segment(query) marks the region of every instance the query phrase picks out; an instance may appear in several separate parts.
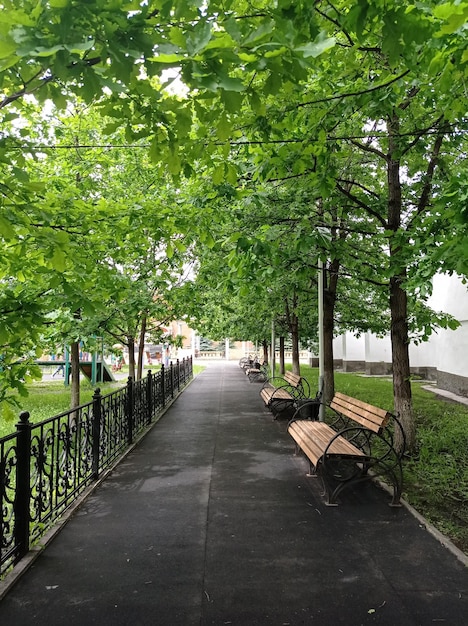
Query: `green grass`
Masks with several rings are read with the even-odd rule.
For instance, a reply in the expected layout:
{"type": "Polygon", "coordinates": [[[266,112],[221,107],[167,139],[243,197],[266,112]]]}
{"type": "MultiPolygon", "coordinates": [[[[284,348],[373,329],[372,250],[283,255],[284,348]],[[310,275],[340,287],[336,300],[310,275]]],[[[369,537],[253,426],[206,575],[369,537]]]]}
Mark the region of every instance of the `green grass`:
{"type": "MultiPolygon", "coordinates": [[[[406,500],[438,529],[447,536],[468,555],[468,406],[438,397],[433,393],[422,388],[421,381],[413,381],[412,388],[414,417],[417,425],[417,449],[414,455],[406,458],[404,462],[404,484],[403,495],[406,500]]],[[[387,377],[365,377],[359,374],[339,373],[335,373],[335,390],[388,410],[393,411],[393,388],[391,379],[387,377]]],[[[301,364],[301,373],[309,382],[314,393],[318,386],[318,370],[301,364]]]]}
{"type": "MultiPolygon", "coordinates": [[[[0,438],[13,432],[21,411],[30,411],[30,422],[36,423],[68,410],[70,406],[70,388],[64,387],[63,378],[51,381],[42,381],[36,382],[30,386],[28,396],[24,398],[18,398],[19,407],[15,407],[5,403],[0,409],[0,438]]],[[[91,401],[95,387],[99,387],[103,396],[126,385],[125,379],[109,383],[98,383],[94,388],[86,379],[81,381],[80,403],[84,404],[91,401]]],[[[194,376],[201,372],[205,367],[194,365],[194,376]]],[[[154,374],[159,368],[153,366],[151,369],[154,374]]]]}
{"type": "MultiPolygon", "coordinates": [[[[0,438],[14,431],[20,412],[25,411],[30,411],[30,421],[36,423],[70,409],[70,389],[64,386],[63,379],[54,381],[42,381],[34,383],[29,389],[29,396],[22,398],[18,397],[19,407],[5,404],[1,407],[0,420],[0,438]]],[[[88,381],[82,381],[80,397],[80,402],[84,404],[91,401],[94,389],[88,381]]],[[[125,385],[125,380],[111,383],[99,383],[102,393],[106,394],[125,385]]]]}

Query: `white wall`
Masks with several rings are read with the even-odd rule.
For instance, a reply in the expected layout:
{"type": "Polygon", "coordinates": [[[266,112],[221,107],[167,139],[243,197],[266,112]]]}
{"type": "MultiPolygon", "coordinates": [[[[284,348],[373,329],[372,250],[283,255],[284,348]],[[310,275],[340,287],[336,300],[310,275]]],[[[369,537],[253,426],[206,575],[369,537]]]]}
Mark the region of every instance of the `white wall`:
{"type": "Polygon", "coordinates": [[[438,336],[433,334],[429,341],[421,343],[417,345],[411,343],[409,348],[410,366],[415,368],[426,367],[437,368],[437,360],[439,339],[438,336]]]}
{"type": "Polygon", "coordinates": [[[433,294],[430,301],[430,305],[433,309],[443,311],[452,315],[462,324],[457,330],[439,330],[433,340],[431,338],[431,346],[434,342],[436,347],[435,354],[435,364],[439,371],[464,377],[468,377],[468,289],[458,276],[437,275],[433,281],[433,294]]]}
{"type": "Polygon", "coordinates": [[[365,348],[365,358],[366,362],[376,363],[381,362],[391,363],[391,341],[389,335],[383,338],[377,337],[369,332],[365,334],[364,338],[365,348]]]}
{"type": "Polygon", "coordinates": [[[343,358],[343,340],[341,336],[333,338],[333,354],[334,360],[342,360],[343,358]]]}
{"type": "MultiPolygon", "coordinates": [[[[428,342],[410,345],[410,365],[412,369],[435,378],[442,388],[465,394],[468,389],[468,287],[456,276],[437,275],[433,281],[433,294],[428,302],[432,309],[452,314],[462,325],[455,331],[440,329],[431,336],[428,342]]],[[[391,364],[391,346],[390,337],[379,338],[369,333],[359,338],[347,333],[334,340],[334,359],[343,358],[343,362],[363,362],[367,364],[386,363],[391,364]]]]}
{"type": "Polygon", "coordinates": [[[342,345],[343,361],[365,361],[365,343],[363,335],[359,338],[348,332],[342,335],[342,345]]]}

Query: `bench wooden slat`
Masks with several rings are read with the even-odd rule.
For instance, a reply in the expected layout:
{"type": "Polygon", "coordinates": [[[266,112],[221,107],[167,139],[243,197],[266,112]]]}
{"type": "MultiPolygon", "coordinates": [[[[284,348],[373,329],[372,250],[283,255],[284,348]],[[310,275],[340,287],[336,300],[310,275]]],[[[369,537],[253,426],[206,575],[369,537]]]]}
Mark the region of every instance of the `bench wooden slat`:
{"type": "Polygon", "coordinates": [[[328,504],[336,504],[339,493],[350,485],[376,476],[384,476],[393,486],[392,505],[399,506],[402,488],[402,478],[401,455],[393,448],[393,435],[385,429],[391,417],[399,425],[398,419],[387,411],[337,392],[330,405],[345,420],[340,427],[338,420],[331,426],[324,422],[307,420],[296,416],[288,425],[288,432],[296,444],[322,478],[328,504]],[[362,440],[365,449],[358,448],[362,440]],[[350,418],[349,422],[344,418],[350,418]]]}
{"type": "Polygon", "coordinates": [[[286,371],[284,375],[284,379],[292,386],[297,387],[301,384],[302,378],[300,375],[292,373],[290,370],[286,371]]]}
{"type": "Polygon", "coordinates": [[[297,399],[305,399],[310,390],[307,380],[299,375],[288,370],[281,376],[274,376],[265,381],[260,391],[260,395],[265,405],[273,413],[275,420],[280,415],[290,414],[294,410],[297,399]]]}
{"type": "MultiPolygon", "coordinates": [[[[322,456],[330,441],[337,433],[329,426],[323,422],[317,422],[301,420],[292,423],[289,428],[290,433],[296,441],[310,446],[313,456],[312,462],[316,465],[319,460],[322,456]]],[[[346,439],[340,436],[335,439],[327,451],[327,455],[332,456],[337,456],[349,458],[364,459],[366,455],[346,439]]]]}
{"type": "Polygon", "coordinates": [[[337,392],[329,406],[339,413],[347,417],[377,433],[386,426],[391,416],[388,412],[368,404],[345,395],[337,392]]]}
{"type": "Polygon", "coordinates": [[[379,407],[370,404],[360,400],[353,397],[348,396],[340,392],[336,392],[334,396],[335,401],[336,400],[340,399],[344,402],[348,402],[354,405],[370,411],[375,414],[384,418],[388,415],[388,411],[379,407]]]}
{"type": "Polygon", "coordinates": [[[274,399],[293,399],[291,395],[286,389],[280,388],[273,388],[273,389],[266,391],[265,389],[266,393],[265,394],[261,394],[269,398],[274,397],[274,399]]]}

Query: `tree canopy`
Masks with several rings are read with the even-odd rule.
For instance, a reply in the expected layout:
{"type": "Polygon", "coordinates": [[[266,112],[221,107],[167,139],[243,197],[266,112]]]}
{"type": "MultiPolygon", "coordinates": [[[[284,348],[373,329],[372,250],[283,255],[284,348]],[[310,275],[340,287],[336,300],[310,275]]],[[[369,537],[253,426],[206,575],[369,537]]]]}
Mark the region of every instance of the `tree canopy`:
{"type": "MultiPolygon", "coordinates": [[[[89,328],[103,323],[108,303],[129,322],[129,308],[149,312],[150,302],[179,302],[183,292],[194,294],[195,284],[176,295],[181,276],[196,259],[200,289],[221,293],[228,309],[241,312],[254,303],[261,318],[265,305],[281,317],[294,300],[306,338],[313,336],[307,317],[317,259],[325,260],[331,332],[347,329],[384,331],[387,320],[394,346],[395,406],[411,422],[407,345],[413,329],[425,337],[434,323],[453,324],[449,319],[434,320],[423,306],[433,274],[438,270],[466,274],[467,215],[464,200],[468,2],[425,0],[404,5],[394,0],[327,1],[163,0],[0,0],[0,161],[2,169],[0,225],[2,285],[0,303],[3,390],[25,378],[7,366],[30,349],[32,355],[56,310],[89,319],[89,328]],[[360,294],[367,293],[349,315],[352,294],[360,294]]],[[[208,325],[221,327],[219,309],[212,305],[199,314],[208,325]]]]}

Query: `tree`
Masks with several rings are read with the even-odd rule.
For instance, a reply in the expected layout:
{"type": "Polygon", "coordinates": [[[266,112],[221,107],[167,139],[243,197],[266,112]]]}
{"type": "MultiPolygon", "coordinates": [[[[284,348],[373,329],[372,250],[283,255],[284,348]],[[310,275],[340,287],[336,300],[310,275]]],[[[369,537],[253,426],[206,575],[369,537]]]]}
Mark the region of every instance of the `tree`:
{"type": "MultiPolygon", "coordinates": [[[[412,442],[409,387],[406,381],[407,291],[413,262],[407,256],[413,242],[401,226],[401,187],[406,168],[415,175],[412,202],[417,196],[430,214],[430,197],[440,153],[436,140],[463,123],[464,110],[465,44],[462,28],[468,11],[465,2],[423,2],[403,8],[397,1],[361,0],[351,7],[341,0],[332,5],[325,2],[257,2],[254,8],[240,0],[225,4],[214,0],[200,8],[198,0],[163,4],[156,0],[141,4],[117,0],[109,6],[94,1],[78,7],[63,0],[44,6],[22,0],[6,3],[0,36],[1,79],[4,96],[0,108],[14,113],[22,110],[25,93],[64,105],[73,93],[89,103],[97,99],[100,111],[114,121],[106,127],[109,132],[123,125],[127,141],[147,140],[151,156],[178,181],[211,165],[213,182],[226,190],[249,176],[251,182],[272,180],[271,164],[282,177],[309,174],[317,186],[315,198],[327,199],[340,185],[329,156],[342,143],[381,159],[386,168],[371,164],[365,173],[370,177],[376,166],[374,184],[362,189],[353,177],[350,194],[356,207],[362,195],[387,239],[391,253],[388,277],[391,281],[396,381],[395,409],[405,412],[410,447],[412,442]],[[257,159],[255,168],[234,165],[229,153],[243,151],[251,164],[257,157],[250,150],[259,142],[272,146],[272,159],[267,164],[257,159]],[[188,90],[188,96],[169,95],[158,78],[166,68],[177,68],[188,90]],[[417,153],[416,168],[404,155],[417,153]],[[378,187],[385,169],[385,193],[378,187]],[[307,135],[294,135],[295,129],[307,129],[307,135]]],[[[15,208],[21,195],[27,204],[35,191],[15,178],[8,190],[15,190],[15,208]]],[[[4,230],[16,231],[18,226],[7,220],[4,230]]],[[[5,143],[11,149],[11,136],[5,143]]]]}

